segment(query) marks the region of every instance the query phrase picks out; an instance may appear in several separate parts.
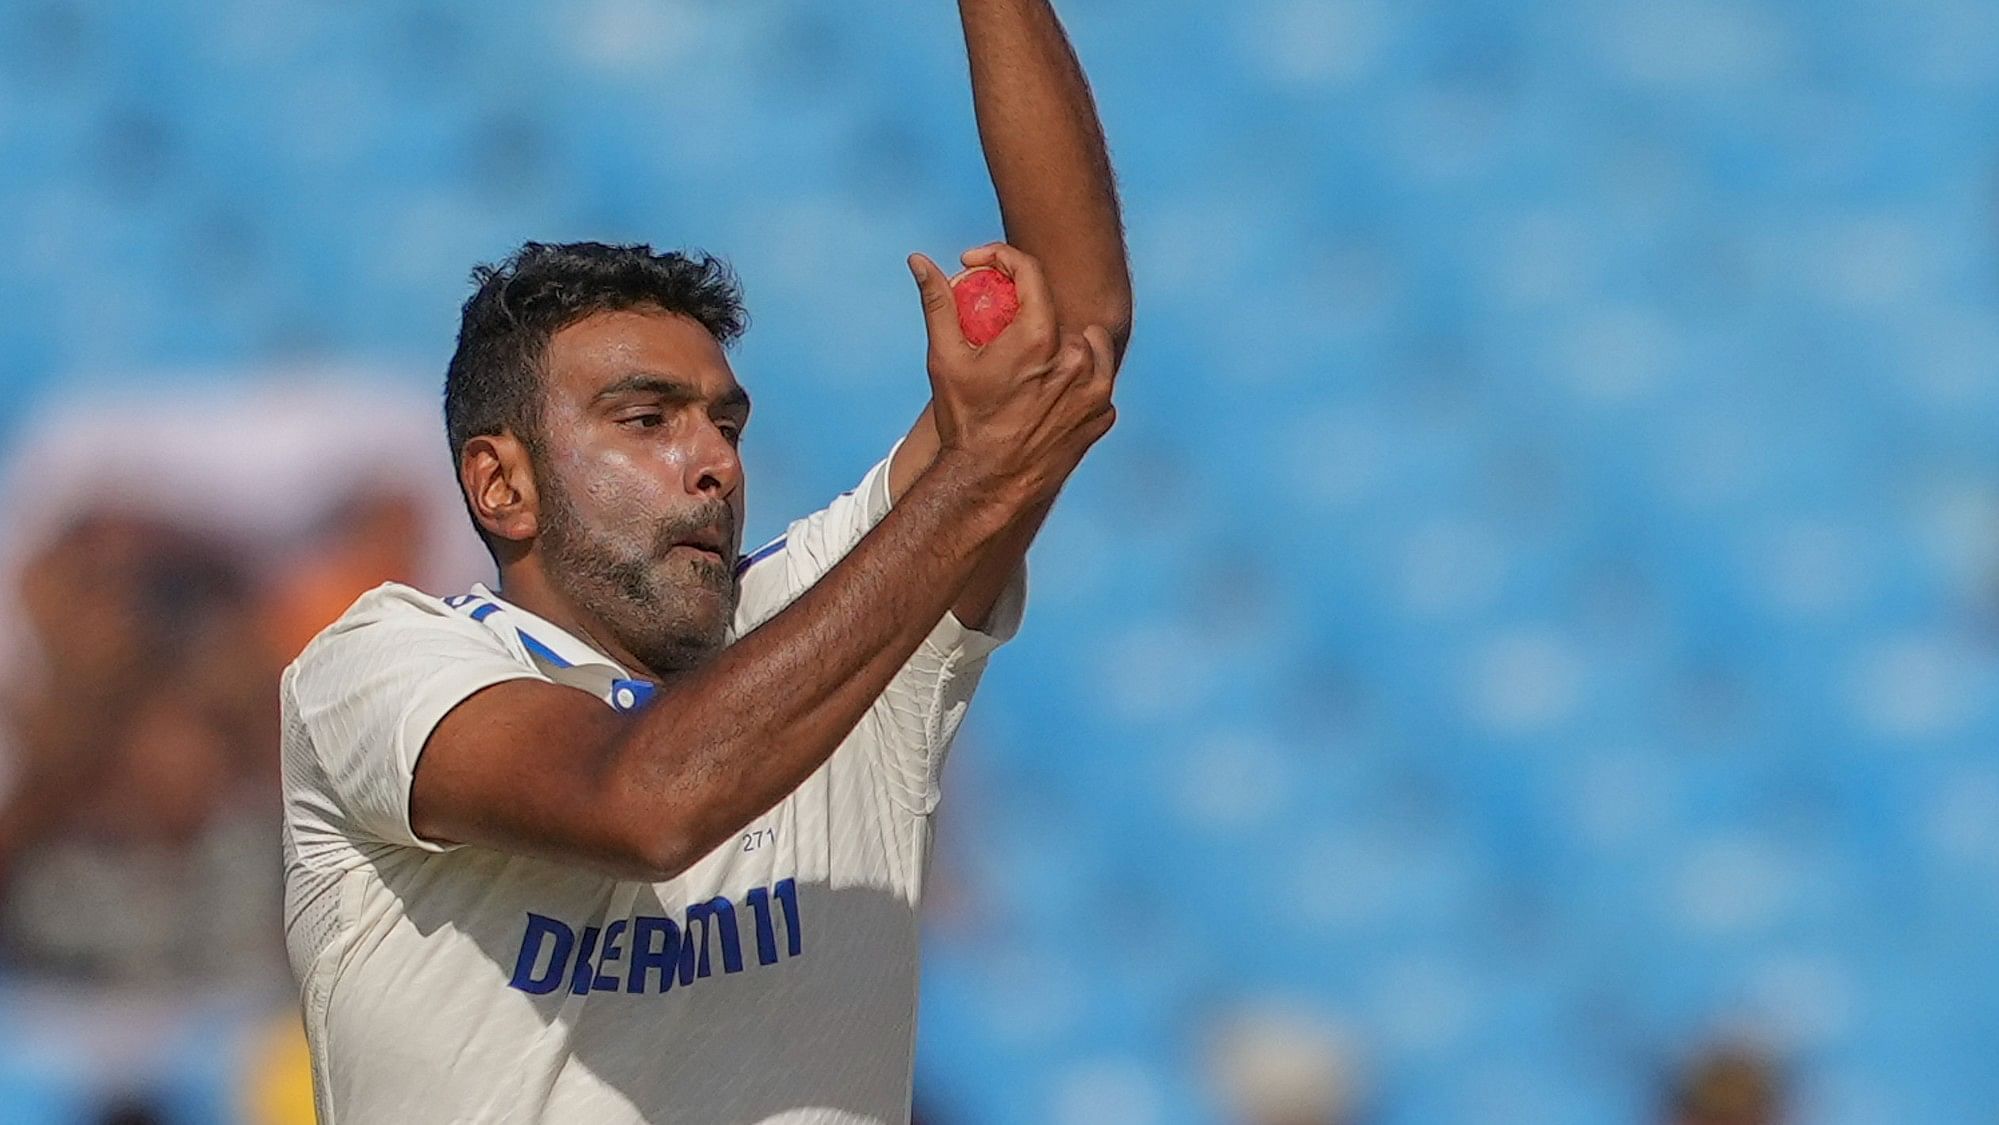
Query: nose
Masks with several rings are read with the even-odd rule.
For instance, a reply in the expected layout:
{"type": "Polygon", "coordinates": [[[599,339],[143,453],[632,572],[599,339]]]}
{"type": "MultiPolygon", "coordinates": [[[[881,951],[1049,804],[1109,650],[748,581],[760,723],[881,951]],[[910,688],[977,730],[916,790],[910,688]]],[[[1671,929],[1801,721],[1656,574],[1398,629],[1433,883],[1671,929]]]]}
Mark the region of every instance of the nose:
{"type": "Polygon", "coordinates": [[[703,425],[689,464],[689,473],[693,483],[693,492],[722,501],[732,500],[740,491],[743,483],[743,470],[738,450],[714,422],[703,425]]]}

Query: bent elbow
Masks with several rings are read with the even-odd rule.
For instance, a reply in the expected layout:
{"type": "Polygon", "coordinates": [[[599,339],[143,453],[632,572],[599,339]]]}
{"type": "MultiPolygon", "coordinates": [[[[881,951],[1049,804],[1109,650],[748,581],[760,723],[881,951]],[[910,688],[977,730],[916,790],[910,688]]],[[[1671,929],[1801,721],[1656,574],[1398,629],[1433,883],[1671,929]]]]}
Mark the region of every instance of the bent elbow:
{"type": "Polygon", "coordinates": [[[1131,336],[1134,318],[1134,304],[1129,288],[1120,288],[1115,292],[1102,295],[1092,303],[1092,311],[1085,323],[1100,325],[1108,334],[1114,347],[1115,358],[1122,361],[1131,336]]]}
{"type": "Polygon", "coordinates": [[[1133,327],[1132,308],[1127,304],[1120,315],[1109,320],[1105,326],[1112,340],[1115,358],[1121,363],[1127,351],[1133,327]]]}
{"type": "Polygon", "coordinates": [[[631,868],[629,875],[651,882],[663,882],[676,879],[687,871],[700,856],[693,848],[676,834],[653,832],[634,849],[628,857],[631,868]]]}

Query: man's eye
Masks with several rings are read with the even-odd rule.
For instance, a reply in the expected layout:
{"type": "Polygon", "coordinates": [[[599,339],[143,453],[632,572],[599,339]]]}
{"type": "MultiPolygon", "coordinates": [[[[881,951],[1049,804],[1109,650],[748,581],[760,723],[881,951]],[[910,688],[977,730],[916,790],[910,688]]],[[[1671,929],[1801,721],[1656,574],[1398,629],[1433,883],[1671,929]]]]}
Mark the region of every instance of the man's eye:
{"type": "Polygon", "coordinates": [[[739,426],[724,424],[719,429],[727,441],[733,446],[739,446],[742,436],[742,430],[739,426]]]}
{"type": "Polygon", "coordinates": [[[621,424],[638,428],[654,428],[664,423],[663,415],[656,413],[647,413],[621,419],[621,424]]]}

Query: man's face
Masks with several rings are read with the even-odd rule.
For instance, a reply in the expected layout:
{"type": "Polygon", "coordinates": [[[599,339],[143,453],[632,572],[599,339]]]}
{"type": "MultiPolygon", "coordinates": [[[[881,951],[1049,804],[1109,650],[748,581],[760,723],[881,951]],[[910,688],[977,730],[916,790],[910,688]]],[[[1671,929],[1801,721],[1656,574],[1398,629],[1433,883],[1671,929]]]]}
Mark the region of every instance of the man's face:
{"type": "Polygon", "coordinates": [[[540,500],[538,545],[550,583],[610,632],[616,641],[658,675],[694,666],[722,647],[738,596],[735,574],[744,510],[743,472],[737,447],[749,413],[749,399],[735,379],[721,346],[696,320],[655,309],[593,313],[554,333],[545,352],[545,400],[535,467],[540,500]]]}

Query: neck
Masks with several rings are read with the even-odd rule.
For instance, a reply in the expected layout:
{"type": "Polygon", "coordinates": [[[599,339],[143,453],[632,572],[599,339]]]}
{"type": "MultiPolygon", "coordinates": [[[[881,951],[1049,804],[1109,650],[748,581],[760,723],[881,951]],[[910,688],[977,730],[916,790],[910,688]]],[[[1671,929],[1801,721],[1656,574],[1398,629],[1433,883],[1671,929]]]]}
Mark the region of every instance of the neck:
{"type": "Polygon", "coordinates": [[[498,594],[508,602],[534,614],[592,646],[626,669],[658,679],[662,677],[617,641],[601,623],[562,594],[540,569],[524,561],[500,565],[498,594]]]}

